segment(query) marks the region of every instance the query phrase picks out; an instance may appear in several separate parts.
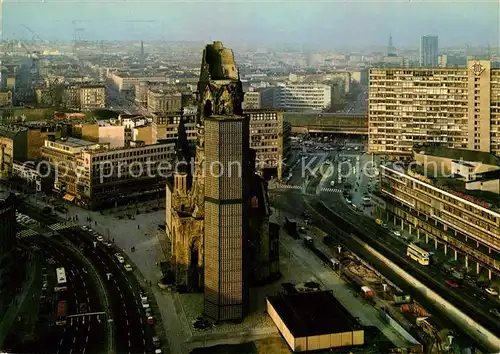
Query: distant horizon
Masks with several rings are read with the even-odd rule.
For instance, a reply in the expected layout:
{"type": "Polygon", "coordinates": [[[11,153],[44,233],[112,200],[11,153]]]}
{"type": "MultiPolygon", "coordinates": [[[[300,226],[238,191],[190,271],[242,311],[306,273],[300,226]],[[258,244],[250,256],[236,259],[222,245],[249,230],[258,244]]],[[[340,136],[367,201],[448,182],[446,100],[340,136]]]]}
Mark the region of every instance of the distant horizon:
{"type": "Polygon", "coordinates": [[[210,2],[199,0],[194,7],[192,1],[101,1],[43,0],[39,2],[18,0],[3,0],[2,38],[21,40],[27,40],[37,37],[51,41],[72,41],[74,37],[91,41],[143,41],[195,42],[210,43],[214,37],[228,43],[246,43],[253,46],[300,45],[322,48],[359,48],[371,46],[387,46],[391,34],[395,48],[418,48],[421,35],[439,36],[439,48],[476,47],[485,47],[489,44],[494,48],[500,46],[500,5],[498,1],[458,2],[454,0],[443,0],[435,3],[424,0],[401,1],[397,0],[373,1],[293,2],[248,0],[244,2],[210,2]]]}

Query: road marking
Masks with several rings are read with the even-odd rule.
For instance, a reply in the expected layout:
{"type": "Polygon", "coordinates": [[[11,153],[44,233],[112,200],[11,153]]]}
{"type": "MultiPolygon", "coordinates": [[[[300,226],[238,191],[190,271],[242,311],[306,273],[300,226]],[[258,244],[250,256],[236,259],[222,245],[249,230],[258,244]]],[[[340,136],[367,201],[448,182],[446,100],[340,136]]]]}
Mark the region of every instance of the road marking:
{"type": "Polygon", "coordinates": [[[69,353],[70,354],[72,354],[73,349],[71,349],[69,353]]]}
{"type": "Polygon", "coordinates": [[[143,324],[143,321],[141,317],[140,319],[140,323],[143,324]]]}
{"type": "Polygon", "coordinates": [[[131,343],[129,339],[128,343],[129,349],[131,347],[131,343]]]}
{"type": "Polygon", "coordinates": [[[145,346],[145,339],[143,337],[143,346],[145,346]]]}
{"type": "MultiPolygon", "coordinates": [[[[143,336],[145,334],[144,329],[141,329],[143,336]]],[[[141,319],[141,324],[142,322],[142,317],[141,319]]]]}
{"type": "Polygon", "coordinates": [[[136,294],[133,290],[132,292],[134,297],[136,297],[136,294]]]}
{"type": "MultiPolygon", "coordinates": [[[[132,284],[128,283],[130,289],[133,290],[131,285],[132,284]]],[[[124,273],[124,275],[125,275],[125,274],[124,273]]]]}
{"type": "Polygon", "coordinates": [[[76,337],[74,337],[73,340],[73,345],[76,341],[76,337]]]}
{"type": "Polygon", "coordinates": [[[123,294],[121,292],[120,295],[121,299],[123,299],[123,294]]]}
{"type": "Polygon", "coordinates": [[[86,348],[84,346],[82,353],[83,354],[85,354],[86,348]]]}
{"type": "Polygon", "coordinates": [[[90,300],[89,297],[87,295],[87,301],[89,304],[90,300]]]}
{"type": "Polygon", "coordinates": [[[63,338],[61,338],[59,345],[61,346],[63,342],[63,338]]]}
{"type": "Polygon", "coordinates": [[[88,342],[88,338],[89,338],[87,334],[85,342],[87,343],[88,342]]]}
{"type": "Polygon", "coordinates": [[[84,281],[82,281],[83,286],[86,288],[86,282],[84,281]]]}
{"type": "Polygon", "coordinates": [[[121,291],[119,286],[117,286],[118,291],[121,291]]]}
{"type": "Polygon", "coordinates": [[[126,323],[128,327],[129,323],[128,319],[127,318],[126,323]]]}

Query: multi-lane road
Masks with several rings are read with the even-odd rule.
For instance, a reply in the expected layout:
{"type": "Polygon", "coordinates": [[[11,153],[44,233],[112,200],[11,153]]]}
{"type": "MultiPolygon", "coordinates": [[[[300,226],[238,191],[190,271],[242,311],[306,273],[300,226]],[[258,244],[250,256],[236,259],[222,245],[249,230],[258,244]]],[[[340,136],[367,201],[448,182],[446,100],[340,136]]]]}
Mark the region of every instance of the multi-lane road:
{"type": "MultiPolygon", "coordinates": [[[[112,316],[111,320],[115,339],[115,353],[145,353],[153,351],[153,344],[152,339],[155,334],[154,325],[148,324],[140,299],[140,295],[143,290],[132,272],[125,271],[123,264],[119,263],[115,254],[117,250],[113,247],[107,247],[103,242],[98,242],[93,235],[77,226],[68,228],[64,227],[59,228],[52,225],[62,225],[58,217],[43,215],[38,209],[26,204],[20,208],[23,213],[44,224],[56,229],[54,238],[71,242],[93,266],[101,279],[111,307],[112,316]]],[[[77,302],[87,300],[89,290],[85,288],[88,281],[82,282],[76,281],[72,290],[77,292],[81,298],[77,302]]],[[[76,270],[74,266],[69,268],[69,275],[77,279],[86,272],[85,267],[81,265],[76,270]]],[[[88,328],[88,318],[73,318],[73,324],[68,321],[72,326],[84,322],[88,328]]],[[[77,306],[75,301],[69,300],[69,306],[77,306]]],[[[95,301],[89,299],[90,305],[95,301]]],[[[100,331],[105,333],[105,327],[100,331]]],[[[74,345],[81,339],[76,339],[74,345]]],[[[84,329],[80,325],[79,330],[84,329]]],[[[87,341],[87,335],[83,340],[87,341]]]]}
{"type": "MultiPolygon", "coordinates": [[[[67,300],[67,324],[62,326],[55,326],[55,318],[44,324],[47,328],[42,332],[48,334],[40,340],[41,353],[71,354],[102,353],[107,347],[105,327],[103,321],[103,307],[98,294],[97,286],[86,270],[82,261],[58,242],[48,239],[40,234],[23,240],[25,244],[41,254],[47,263],[46,272],[48,279],[53,279],[49,283],[47,302],[49,312],[55,313],[58,301],[67,300]],[[65,267],[67,283],[67,290],[55,293],[55,271],[56,267],[65,267]]],[[[9,348],[14,352],[26,352],[26,348],[9,348]]]]}
{"type": "MultiPolygon", "coordinates": [[[[392,239],[387,231],[375,224],[374,220],[350,208],[345,202],[341,193],[329,191],[318,196],[315,182],[314,187],[306,189],[305,194],[299,190],[291,189],[279,193],[280,198],[276,198],[279,207],[301,218],[304,210],[308,210],[315,224],[328,233],[334,235],[351,250],[371,260],[369,255],[363,250],[359,248],[349,236],[351,232],[390,258],[428,286],[435,290],[442,296],[466,313],[474,318],[485,327],[498,334],[500,330],[499,320],[489,313],[490,304],[486,302],[479,302],[474,297],[474,293],[467,289],[452,289],[446,286],[443,277],[438,270],[431,267],[425,268],[406,258],[404,250],[405,246],[401,241],[392,239]]],[[[302,185],[305,174],[302,167],[308,165],[310,170],[323,164],[324,158],[309,155],[305,157],[303,163],[299,163],[293,171],[293,175],[288,184],[302,185]]],[[[329,153],[329,160],[333,157],[336,153],[329,153]]],[[[388,273],[388,269],[381,269],[382,273],[388,273]]]]}

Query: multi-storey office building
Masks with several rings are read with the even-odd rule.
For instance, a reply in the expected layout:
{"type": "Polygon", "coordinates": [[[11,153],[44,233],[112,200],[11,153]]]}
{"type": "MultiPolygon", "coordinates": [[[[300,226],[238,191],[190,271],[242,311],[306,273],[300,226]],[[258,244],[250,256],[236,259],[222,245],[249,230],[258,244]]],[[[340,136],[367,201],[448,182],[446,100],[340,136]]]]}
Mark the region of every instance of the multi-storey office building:
{"type": "Polygon", "coordinates": [[[422,244],[433,241],[434,248],[444,244],[444,253],[451,259],[457,260],[458,255],[464,256],[465,267],[478,273],[483,268],[487,268],[490,280],[493,272],[500,276],[500,159],[487,153],[441,148],[422,148],[421,153],[415,153],[415,163],[408,166],[397,164],[381,166],[381,194],[386,203],[386,211],[393,217],[395,222],[401,221],[401,225],[408,224],[422,244]]]}
{"type": "MultiPolygon", "coordinates": [[[[283,112],[278,110],[264,109],[246,110],[243,112],[250,118],[250,147],[256,151],[256,167],[259,174],[266,175],[275,175],[280,179],[284,168],[283,164],[287,157],[290,150],[290,139],[291,133],[290,129],[285,129],[284,124],[283,112]]],[[[180,112],[176,114],[156,115],[153,118],[153,142],[162,139],[177,139],[178,126],[181,114],[180,112]]],[[[197,137],[196,122],[196,115],[194,111],[190,113],[183,113],[184,124],[189,142],[194,145],[197,137]]]]}
{"type": "Polygon", "coordinates": [[[146,145],[140,142],[132,142],[130,147],[115,149],[105,147],[98,149],[84,149],[76,159],[77,169],[76,196],[77,200],[82,206],[94,209],[100,206],[112,206],[125,200],[143,198],[147,195],[154,196],[163,195],[167,178],[175,167],[173,164],[175,156],[175,140],[164,140],[156,144],[146,145]]]}
{"type": "Polygon", "coordinates": [[[54,141],[46,140],[44,145],[41,149],[41,153],[42,159],[48,162],[52,169],[51,173],[54,177],[54,191],[63,194],[65,200],[73,201],[78,193],[76,184],[77,180],[76,162],[79,154],[85,149],[98,149],[102,147],[99,144],[75,138],[64,138],[54,141]]]}
{"type": "Polygon", "coordinates": [[[421,37],[420,46],[420,67],[438,67],[438,36],[433,36],[427,35],[421,37]]]}
{"type": "Polygon", "coordinates": [[[284,162],[289,151],[290,134],[285,134],[283,112],[274,110],[259,109],[261,110],[245,110],[244,113],[250,118],[250,148],[256,151],[256,168],[262,174],[276,175],[280,180],[282,175],[284,162]]]}
{"type": "Polygon", "coordinates": [[[276,98],[277,108],[293,110],[322,110],[330,107],[332,100],[332,88],[330,85],[318,84],[288,84],[277,87],[276,98]]]}
{"type": "Polygon", "coordinates": [[[369,106],[369,152],[410,157],[414,144],[439,143],[451,148],[460,148],[500,154],[500,69],[492,69],[490,61],[479,61],[469,60],[467,68],[414,68],[370,69],[369,106]]]}

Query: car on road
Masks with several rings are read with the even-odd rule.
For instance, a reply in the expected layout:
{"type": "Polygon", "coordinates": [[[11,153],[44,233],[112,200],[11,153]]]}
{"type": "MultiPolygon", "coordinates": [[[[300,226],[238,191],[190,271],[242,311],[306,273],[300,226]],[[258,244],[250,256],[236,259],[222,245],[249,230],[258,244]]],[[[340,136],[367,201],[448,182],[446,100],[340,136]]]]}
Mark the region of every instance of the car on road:
{"type": "Polygon", "coordinates": [[[148,324],[153,325],[154,325],[155,322],[154,319],[151,308],[147,308],[146,311],[145,311],[148,323],[148,324]]]}
{"type": "Polygon", "coordinates": [[[125,263],[125,259],[124,258],[121,254],[117,253],[116,252],[115,256],[117,259],[119,263],[125,263]]]}
{"type": "Polygon", "coordinates": [[[397,230],[393,230],[393,235],[398,236],[396,237],[401,237],[401,232],[397,230]]]}
{"type": "Polygon", "coordinates": [[[134,271],[133,270],[133,267],[129,264],[125,264],[124,267],[125,271],[130,272],[134,271]]]}
{"type": "Polygon", "coordinates": [[[485,292],[489,294],[490,295],[494,296],[498,296],[498,292],[493,288],[489,287],[491,288],[485,288],[485,292]]]}
{"type": "Polygon", "coordinates": [[[147,295],[143,294],[140,295],[142,307],[146,309],[150,308],[150,305],[149,304],[147,295]]]}
{"type": "Polygon", "coordinates": [[[457,288],[458,286],[459,285],[452,280],[446,280],[447,285],[453,288],[457,288]]]}
{"type": "Polygon", "coordinates": [[[110,241],[108,241],[104,243],[106,247],[110,248],[113,247],[113,243],[110,241]]]}
{"type": "Polygon", "coordinates": [[[87,303],[80,303],[79,306],[79,313],[87,313],[89,312],[89,308],[87,303]]]}
{"type": "Polygon", "coordinates": [[[497,317],[500,317],[500,312],[497,308],[493,308],[489,310],[490,313],[497,317]]]}
{"type": "Polygon", "coordinates": [[[156,337],[156,336],[152,338],[153,344],[155,346],[160,346],[160,341],[159,337],[156,337]]]}

